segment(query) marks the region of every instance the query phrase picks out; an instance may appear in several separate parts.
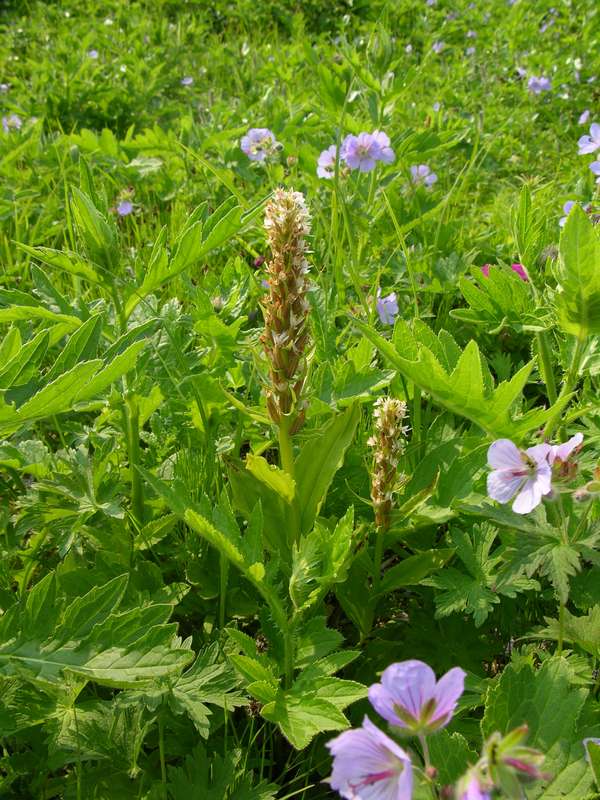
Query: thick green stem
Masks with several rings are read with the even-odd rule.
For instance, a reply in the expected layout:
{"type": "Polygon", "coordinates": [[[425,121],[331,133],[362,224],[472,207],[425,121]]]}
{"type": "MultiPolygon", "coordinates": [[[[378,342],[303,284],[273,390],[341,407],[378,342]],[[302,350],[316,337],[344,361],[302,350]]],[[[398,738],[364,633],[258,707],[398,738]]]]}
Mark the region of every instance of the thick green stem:
{"type": "MultiPolygon", "coordinates": [[[[293,422],[292,415],[288,416],[282,416],[279,425],[278,435],[279,443],[280,464],[282,469],[293,479],[295,479],[295,467],[292,443],[292,437],[290,433],[290,429],[293,422]]],[[[298,541],[300,534],[300,515],[296,496],[290,505],[290,534],[288,538],[289,546],[298,541]]]]}
{"type": "Polygon", "coordinates": [[[538,347],[540,373],[545,384],[548,398],[550,405],[553,405],[557,399],[557,390],[552,365],[551,350],[547,332],[543,331],[536,334],[536,338],[538,347]]]}
{"type": "Polygon", "coordinates": [[[374,558],[374,565],[372,578],[373,580],[373,586],[374,594],[377,594],[379,590],[381,582],[381,574],[384,549],[384,542],[385,532],[381,529],[377,529],[376,534],[374,558]]]}
{"type": "MultiPolygon", "coordinates": [[[[571,365],[564,379],[558,400],[564,399],[574,388],[578,380],[581,361],[586,344],[585,340],[578,339],[571,365]]],[[[544,430],[544,438],[550,439],[556,428],[560,423],[563,411],[562,407],[549,419],[544,430]]]]}
{"type": "Polygon", "coordinates": [[[431,766],[429,750],[426,737],[422,732],[418,737],[422,748],[422,750],[424,765],[426,769],[431,766]]]}
{"type": "Polygon", "coordinates": [[[292,620],[288,620],[287,624],[283,633],[284,655],[284,680],[285,688],[291,688],[293,683],[294,671],[294,629],[292,620]]]}

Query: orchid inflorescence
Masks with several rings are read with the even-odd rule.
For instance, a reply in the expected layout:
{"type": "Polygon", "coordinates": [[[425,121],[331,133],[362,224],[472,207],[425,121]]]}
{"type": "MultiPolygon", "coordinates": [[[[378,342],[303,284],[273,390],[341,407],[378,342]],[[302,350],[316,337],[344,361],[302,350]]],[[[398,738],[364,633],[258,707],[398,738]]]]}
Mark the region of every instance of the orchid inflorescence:
{"type": "Polygon", "coordinates": [[[284,417],[294,416],[291,433],[297,432],[304,420],[305,410],[301,396],[306,374],[306,351],[309,340],[307,321],[310,306],[307,297],[309,286],[306,236],[310,233],[310,217],[302,193],[278,188],[266,207],[265,226],[272,257],[266,264],[268,290],[262,301],[265,328],[261,339],[269,364],[269,384],[267,390],[267,406],[271,419],[278,425],[284,417]]]}
{"type": "Polygon", "coordinates": [[[397,468],[405,447],[405,438],[409,428],[403,422],[407,415],[407,407],[405,402],[391,397],[381,397],[375,403],[374,415],[375,421],[373,434],[368,440],[368,444],[373,450],[373,465],[371,483],[371,497],[374,510],[376,527],[383,532],[389,528],[393,494],[398,481],[397,468]]]}

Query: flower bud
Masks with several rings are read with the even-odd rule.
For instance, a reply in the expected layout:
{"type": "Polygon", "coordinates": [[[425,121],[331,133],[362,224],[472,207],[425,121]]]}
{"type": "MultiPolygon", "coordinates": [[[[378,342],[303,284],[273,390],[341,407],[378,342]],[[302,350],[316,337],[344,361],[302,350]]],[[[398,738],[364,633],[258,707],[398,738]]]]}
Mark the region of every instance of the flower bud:
{"type": "Polygon", "coordinates": [[[537,750],[523,745],[528,733],[527,724],[513,730],[503,737],[499,732],[494,733],[484,745],[482,760],[486,765],[493,784],[510,798],[519,798],[523,795],[521,784],[549,778],[547,774],[543,773],[540,768],[545,758],[544,754],[537,750]]]}

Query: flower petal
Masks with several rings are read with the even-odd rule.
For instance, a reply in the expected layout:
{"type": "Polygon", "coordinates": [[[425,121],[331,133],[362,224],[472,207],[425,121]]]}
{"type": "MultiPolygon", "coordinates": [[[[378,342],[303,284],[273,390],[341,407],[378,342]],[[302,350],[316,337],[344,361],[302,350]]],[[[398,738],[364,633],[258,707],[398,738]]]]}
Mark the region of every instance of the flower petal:
{"type": "Polygon", "coordinates": [[[493,442],[488,449],[487,457],[489,466],[495,469],[522,469],[524,465],[521,452],[511,440],[507,439],[500,439],[493,442]]]}
{"type": "Polygon", "coordinates": [[[450,669],[445,675],[443,675],[437,683],[435,690],[436,708],[432,718],[433,720],[437,720],[445,716],[449,716],[445,724],[450,721],[451,716],[455,709],[458,700],[464,691],[464,683],[466,675],[465,671],[458,667],[450,669]]]}
{"type": "Polygon", "coordinates": [[[515,513],[524,514],[531,512],[536,507],[540,504],[543,492],[538,478],[530,478],[525,483],[512,505],[512,509],[515,513]]]}
{"type": "Polygon", "coordinates": [[[551,446],[551,452],[549,455],[549,460],[551,464],[557,459],[564,462],[567,462],[572,452],[582,444],[584,438],[582,433],[578,432],[565,443],[551,446]]]}
{"type": "Polygon", "coordinates": [[[436,681],[434,672],[427,664],[418,660],[409,660],[390,665],[382,674],[381,683],[393,698],[394,703],[405,709],[415,718],[419,717],[424,704],[434,696],[436,681]]]}
{"type": "Polygon", "coordinates": [[[493,471],[489,474],[487,480],[487,493],[489,497],[501,503],[507,503],[517,492],[523,483],[525,476],[514,476],[511,469],[493,471]]]}

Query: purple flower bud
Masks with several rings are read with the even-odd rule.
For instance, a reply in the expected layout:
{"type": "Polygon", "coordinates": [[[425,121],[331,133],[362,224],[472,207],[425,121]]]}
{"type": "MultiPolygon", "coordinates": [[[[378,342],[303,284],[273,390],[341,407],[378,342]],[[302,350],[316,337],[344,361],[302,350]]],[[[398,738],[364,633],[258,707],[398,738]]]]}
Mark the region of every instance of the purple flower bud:
{"type": "Polygon", "coordinates": [[[529,278],[525,269],[523,265],[519,263],[512,263],[511,266],[512,271],[516,273],[524,282],[529,282],[529,278]]]}
{"type": "Polygon", "coordinates": [[[580,115],[578,120],[578,124],[583,125],[584,125],[588,122],[591,113],[589,109],[585,109],[580,115]]]}
{"type": "Polygon", "coordinates": [[[484,264],[481,268],[481,272],[483,273],[484,277],[488,278],[490,273],[490,269],[492,265],[488,264],[484,264]]]}
{"type": "Polygon", "coordinates": [[[559,222],[559,226],[562,227],[565,225],[568,216],[573,206],[577,205],[577,201],[570,200],[565,202],[563,206],[563,210],[564,216],[560,218],[559,222]]]}

